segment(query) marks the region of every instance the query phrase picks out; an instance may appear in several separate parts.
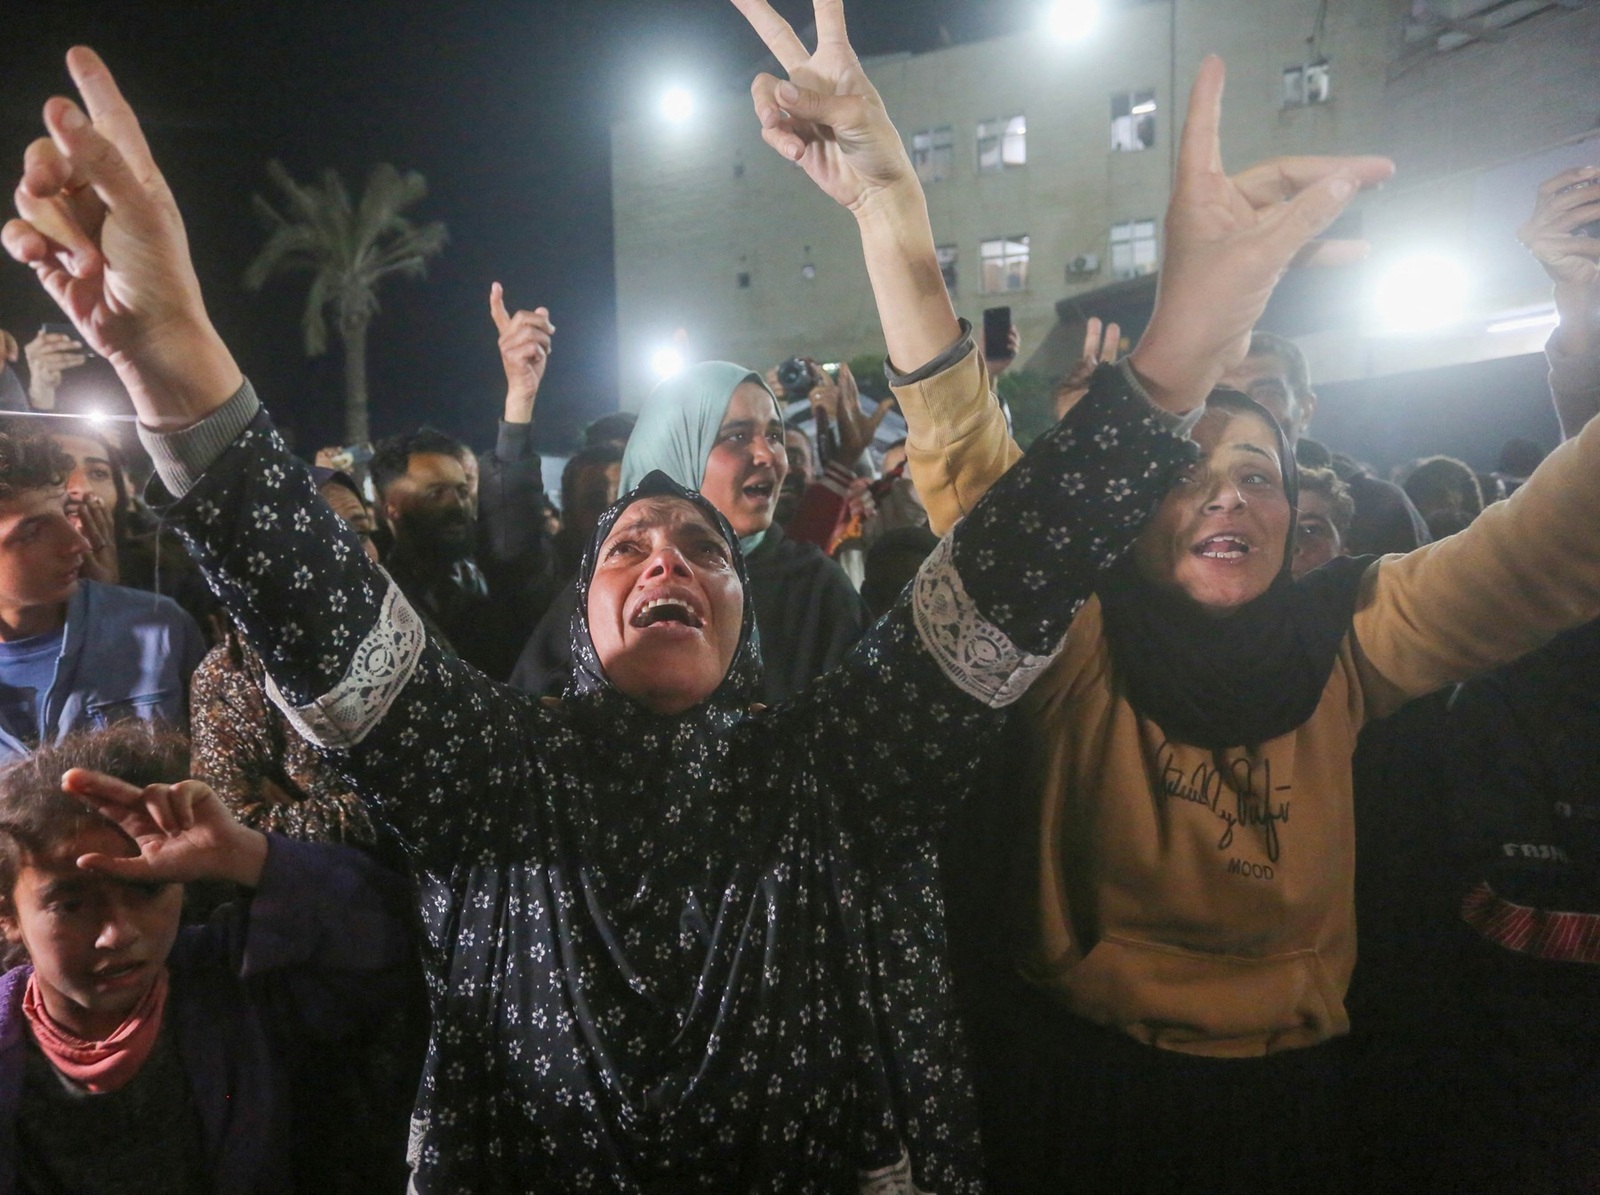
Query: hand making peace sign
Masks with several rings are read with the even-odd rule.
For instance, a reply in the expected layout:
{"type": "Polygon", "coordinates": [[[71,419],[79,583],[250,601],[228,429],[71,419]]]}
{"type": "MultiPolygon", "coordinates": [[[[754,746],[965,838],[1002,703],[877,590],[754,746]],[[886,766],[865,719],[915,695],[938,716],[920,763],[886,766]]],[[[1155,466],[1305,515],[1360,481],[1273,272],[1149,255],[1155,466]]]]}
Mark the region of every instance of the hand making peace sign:
{"type": "Polygon", "coordinates": [[[733,0],[789,76],[788,82],[763,73],[752,83],[752,95],[765,141],[785,157],[798,163],[827,195],[859,215],[883,189],[917,185],[914,170],[900,138],[848,40],[842,0],[813,0],[818,41],[815,52],[809,52],[791,27],[765,0],[733,0]]]}

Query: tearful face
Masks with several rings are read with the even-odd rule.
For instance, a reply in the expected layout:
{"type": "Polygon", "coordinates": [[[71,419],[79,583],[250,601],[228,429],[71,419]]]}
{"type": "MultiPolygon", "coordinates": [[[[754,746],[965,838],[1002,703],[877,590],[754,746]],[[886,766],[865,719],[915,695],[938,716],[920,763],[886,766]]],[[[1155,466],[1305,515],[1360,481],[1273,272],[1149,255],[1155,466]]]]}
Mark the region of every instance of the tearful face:
{"type": "Polygon", "coordinates": [[[591,638],[605,675],[618,690],[658,713],[678,714],[709,698],[727,673],[741,637],[744,596],[729,544],[693,503],[675,497],[644,498],[626,508],[601,546],[590,582],[586,612],[591,638]]]}

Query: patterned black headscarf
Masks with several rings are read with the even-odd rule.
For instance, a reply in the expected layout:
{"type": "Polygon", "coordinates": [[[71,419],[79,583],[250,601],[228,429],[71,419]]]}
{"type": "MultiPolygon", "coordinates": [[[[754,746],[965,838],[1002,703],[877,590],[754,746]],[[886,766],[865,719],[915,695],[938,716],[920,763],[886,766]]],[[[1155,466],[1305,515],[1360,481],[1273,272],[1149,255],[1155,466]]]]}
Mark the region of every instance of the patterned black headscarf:
{"type": "Polygon", "coordinates": [[[762,694],[759,644],[745,563],[736,534],[724,516],[703,496],[678,484],[658,469],[647,474],[637,487],[617,500],[602,515],[583,554],[576,583],[577,601],[571,628],[574,668],[566,695],[627,720],[638,717],[660,718],[618,692],[605,674],[594,647],[587,614],[590,584],[598,561],[600,548],[625,511],[637,501],[653,498],[679,499],[694,505],[727,543],[744,597],[740,639],[724,680],[705,702],[676,718],[708,717],[724,728],[762,694]]]}
{"type": "Polygon", "coordinates": [[[1293,449],[1270,411],[1240,392],[1219,389],[1208,399],[1208,408],[1253,416],[1274,430],[1291,515],[1282,568],[1266,592],[1224,617],[1213,616],[1181,592],[1155,584],[1140,573],[1131,552],[1103,574],[1097,589],[1113,661],[1130,703],[1174,740],[1213,750],[1259,745],[1296,729],[1314,714],[1350,626],[1360,582],[1370,558],[1336,558],[1296,582],[1291,571],[1298,513],[1298,476],[1293,449]]]}

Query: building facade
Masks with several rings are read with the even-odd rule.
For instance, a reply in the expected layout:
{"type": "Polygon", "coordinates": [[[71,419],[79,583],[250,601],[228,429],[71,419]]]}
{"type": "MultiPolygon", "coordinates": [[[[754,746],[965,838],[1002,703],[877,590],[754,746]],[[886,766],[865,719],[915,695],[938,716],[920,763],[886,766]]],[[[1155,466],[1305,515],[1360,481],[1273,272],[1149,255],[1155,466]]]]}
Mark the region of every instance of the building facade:
{"type": "MultiPolygon", "coordinates": [[[[1023,365],[1056,373],[1067,367],[1098,298],[1152,293],[1177,132],[1192,75],[1205,53],[1221,53],[1229,67],[1222,139],[1227,169],[1284,154],[1390,153],[1401,168],[1390,186],[1360,199],[1345,226],[1373,243],[1372,257],[1283,317],[1284,328],[1305,345],[1319,380],[1332,383],[1530,352],[1548,331],[1548,286],[1513,238],[1538,181],[1563,165],[1600,160],[1600,7],[1583,0],[1108,0],[1092,33],[1070,44],[1038,32],[866,63],[923,179],[946,277],[960,313],[979,324],[984,308],[1009,305],[1024,340],[1023,365]],[[1460,313],[1425,333],[1382,326],[1371,293],[1391,264],[1424,250],[1452,256],[1471,278],[1460,313]]],[[[625,404],[636,405],[653,383],[652,357],[669,345],[688,358],[723,357],[764,367],[796,352],[834,361],[883,347],[852,221],[761,141],[742,79],[679,128],[643,119],[613,127],[613,175],[620,368],[625,404]]]]}

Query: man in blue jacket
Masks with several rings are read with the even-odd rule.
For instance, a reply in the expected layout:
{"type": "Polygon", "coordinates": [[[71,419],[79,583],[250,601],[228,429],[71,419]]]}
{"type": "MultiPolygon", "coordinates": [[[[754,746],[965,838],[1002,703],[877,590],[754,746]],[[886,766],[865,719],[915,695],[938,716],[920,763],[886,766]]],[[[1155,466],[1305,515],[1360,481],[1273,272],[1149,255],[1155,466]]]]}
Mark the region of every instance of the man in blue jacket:
{"type": "Polygon", "coordinates": [[[100,726],[128,717],[186,725],[188,678],[205,652],[202,634],[193,619],[167,597],[80,579],[82,564],[96,547],[86,538],[63,486],[71,463],[49,440],[0,435],[0,764],[19,758],[41,745],[53,743],[73,729],[100,726]]]}

